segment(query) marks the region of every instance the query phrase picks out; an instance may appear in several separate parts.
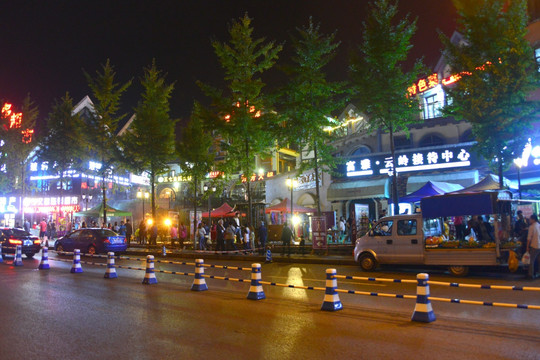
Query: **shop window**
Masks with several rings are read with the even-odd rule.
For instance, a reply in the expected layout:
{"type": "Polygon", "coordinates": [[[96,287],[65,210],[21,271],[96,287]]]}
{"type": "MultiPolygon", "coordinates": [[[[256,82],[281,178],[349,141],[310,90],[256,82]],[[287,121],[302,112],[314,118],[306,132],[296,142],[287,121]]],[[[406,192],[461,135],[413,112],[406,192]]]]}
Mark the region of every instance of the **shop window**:
{"type": "Polygon", "coordinates": [[[435,134],[429,134],[424,137],[419,143],[419,147],[426,147],[444,145],[446,142],[443,138],[435,134]]]}
{"type": "Polygon", "coordinates": [[[351,154],[351,156],[362,155],[371,153],[371,149],[367,146],[363,145],[355,149],[351,154]]]}

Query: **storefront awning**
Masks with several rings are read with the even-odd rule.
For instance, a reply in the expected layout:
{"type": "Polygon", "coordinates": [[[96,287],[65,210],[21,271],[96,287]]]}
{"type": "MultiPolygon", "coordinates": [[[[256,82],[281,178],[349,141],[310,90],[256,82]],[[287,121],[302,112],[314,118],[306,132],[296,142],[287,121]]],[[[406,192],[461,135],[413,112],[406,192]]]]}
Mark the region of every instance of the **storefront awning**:
{"type": "Polygon", "coordinates": [[[389,184],[389,178],[385,177],[385,178],[373,180],[362,180],[343,182],[334,182],[328,187],[327,196],[328,201],[335,201],[359,199],[378,198],[386,198],[390,195],[388,194],[389,184]]]}
{"type": "Polygon", "coordinates": [[[471,171],[458,171],[446,173],[436,174],[422,175],[410,176],[407,180],[407,192],[408,194],[418,190],[428,181],[445,182],[458,184],[465,188],[472,185],[477,183],[479,180],[479,174],[478,170],[473,170],[471,171]]]}

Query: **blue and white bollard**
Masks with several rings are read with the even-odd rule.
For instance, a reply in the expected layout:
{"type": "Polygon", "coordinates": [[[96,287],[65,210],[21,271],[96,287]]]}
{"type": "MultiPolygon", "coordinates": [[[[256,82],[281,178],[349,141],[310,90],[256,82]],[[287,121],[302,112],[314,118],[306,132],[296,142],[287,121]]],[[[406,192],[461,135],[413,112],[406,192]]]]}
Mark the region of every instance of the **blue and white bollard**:
{"type": "Polygon", "coordinates": [[[264,260],[268,263],[272,262],[272,254],[270,249],[269,248],[266,252],[266,260],[264,260]]]}
{"type": "Polygon", "coordinates": [[[417,299],[414,311],[411,319],[412,321],[425,322],[429,323],[435,321],[436,319],[429,299],[430,293],[428,281],[429,281],[429,275],[425,273],[421,273],[417,275],[417,299]]]}
{"type": "Polygon", "coordinates": [[[46,247],[42,247],[42,254],[40,263],[38,267],[39,270],[43,270],[50,269],[50,266],[48,260],[48,248],[46,247]]]}
{"type": "Polygon", "coordinates": [[[80,249],[74,249],[73,262],[72,268],[71,268],[70,272],[73,273],[81,273],[83,272],[80,261],[80,249]]]}
{"type": "Polygon", "coordinates": [[[155,284],[157,283],[157,279],[154,272],[154,256],[152,255],[147,255],[146,266],[146,271],[145,276],[142,283],[145,284],[155,284]]]}
{"type": "Polygon", "coordinates": [[[340,300],[339,295],[336,290],[337,288],[337,280],[335,276],[337,272],[336,269],[326,269],[326,288],[325,292],[324,301],[321,310],[328,311],[336,311],[342,309],[342,304],[340,300]]]}
{"type": "Polygon", "coordinates": [[[251,283],[247,297],[249,299],[254,300],[258,300],[265,299],[265,295],[261,283],[261,264],[255,263],[253,265],[252,263],[251,283]]]}
{"type": "Polygon", "coordinates": [[[0,263],[3,263],[2,248],[1,244],[0,247],[0,263]]]}
{"type": "Polygon", "coordinates": [[[104,277],[108,279],[117,278],[117,274],[115,268],[114,252],[108,252],[107,264],[107,268],[104,277]]]}
{"type": "Polygon", "coordinates": [[[165,257],[166,257],[166,248],[164,244],[162,247],[162,256],[165,257]]]}
{"type": "Polygon", "coordinates": [[[22,247],[21,245],[17,245],[16,248],[16,252],[13,261],[12,265],[15,266],[21,266],[23,265],[22,260],[22,247]]]}
{"type": "Polygon", "coordinates": [[[195,275],[194,281],[192,285],[191,290],[196,291],[203,291],[208,290],[208,289],[207,285],[203,276],[204,274],[204,260],[202,259],[196,259],[195,262],[196,262],[195,275]]]}

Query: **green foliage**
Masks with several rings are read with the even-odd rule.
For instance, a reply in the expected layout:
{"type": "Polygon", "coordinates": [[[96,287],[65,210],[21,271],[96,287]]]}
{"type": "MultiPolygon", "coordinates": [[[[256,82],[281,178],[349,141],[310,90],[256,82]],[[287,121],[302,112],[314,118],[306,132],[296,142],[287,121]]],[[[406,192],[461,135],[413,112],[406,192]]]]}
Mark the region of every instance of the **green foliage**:
{"type": "Polygon", "coordinates": [[[168,168],[168,163],[174,158],[175,142],[175,126],[176,120],[171,119],[169,115],[170,110],[169,101],[174,88],[173,84],[167,85],[164,78],[153,61],[152,65],[144,69],[144,77],[140,80],[144,90],[141,96],[142,97],[135,111],[135,117],[130,126],[130,131],[125,134],[123,140],[124,155],[132,161],[131,166],[140,171],[147,171],[150,176],[150,180],[152,192],[152,215],[154,219],[156,214],[155,201],[155,180],[157,176],[165,172],[168,168]]]}
{"type": "Polygon", "coordinates": [[[53,174],[60,175],[60,181],[63,182],[63,175],[66,170],[78,167],[85,158],[87,158],[88,150],[83,141],[83,122],[77,114],[73,114],[73,100],[67,92],[60,100],[56,100],[50,113],[47,118],[47,133],[41,140],[36,155],[39,160],[43,162],[47,162],[49,171],[53,174]]]}
{"type": "MultiPolygon", "coordinates": [[[[367,19],[363,24],[363,41],[359,49],[359,53],[352,60],[350,68],[357,99],[356,103],[361,112],[368,116],[369,130],[381,130],[389,133],[392,158],[395,165],[395,157],[394,134],[403,130],[408,136],[408,125],[418,121],[418,104],[416,99],[407,95],[407,88],[416,81],[425,70],[422,61],[417,60],[410,71],[404,70],[405,62],[412,47],[411,39],[416,30],[416,20],[409,20],[409,14],[400,20],[395,20],[398,10],[398,3],[391,4],[389,0],[376,0],[370,7],[370,12],[367,19]]],[[[398,203],[395,167],[394,168],[392,193],[393,203],[398,203]]]]}
{"type": "Polygon", "coordinates": [[[310,17],[308,26],[298,28],[298,38],[293,38],[294,54],[291,65],[284,68],[289,80],[286,86],[279,92],[276,102],[281,105],[280,112],[282,116],[283,134],[282,138],[287,139],[289,143],[298,144],[302,150],[307,153],[313,152],[315,156],[309,158],[303,161],[297,172],[301,172],[307,169],[315,169],[318,184],[318,170],[320,166],[330,171],[337,166],[339,158],[331,156],[336,151],[330,144],[331,140],[335,137],[335,133],[324,130],[335,125],[329,117],[334,111],[343,107],[347,98],[345,94],[345,83],[327,82],[324,68],[333,58],[340,43],[335,41],[335,33],[328,35],[320,34],[319,25],[314,25],[310,17]]]}
{"type": "MultiPolygon", "coordinates": [[[[213,115],[206,119],[207,125],[218,132],[223,136],[225,148],[227,155],[226,163],[232,168],[239,168],[243,174],[252,174],[255,170],[255,156],[268,154],[275,144],[275,131],[277,124],[277,117],[268,104],[262,90],[265,84],[259,76],[272,67],[277,59],[282,47],[271,42],[265,42],[265,38],[253,39],[253,29],[251,25],[251,19],[246,15],[233,23],[229,29],[230,41],[226,43],[214,41],[212,45],[225,74],[226,87],[223,91],[204,84],[200,85],[205,94],[212,99],[211,110],[213,115]]],[[[251,195],[248,182],[248,200],[251,204],[251,195]]]]}
{"type": "Polygon", "coordinates": [[[0,114],[0,142],[3,141],[3,146],[0,147],[0,168],[5,167],[5,173],[0,170],[0,193],[5,194],[20,190],[24,192],[26,177],[25,171],[30,160],[29,158],[36,145],[36,138],[34,133],[31,142],[26,142],[23,133],[34,129],[36,120],[39,114],[38,108],[28,95],[25,99],[21,108],[22,116],[20,127],[14,128],[10,128],[10,119],[0,114]]]}
{"type": "Polygon", "coordinates": [[[525,38],[528,19],[526,9],[528,3],[524,0],[509,1],[503,0],[475,0],[473,1],[455,1],[459,16],[458,25],[464,40],[459,44],[452,44],[449,38],[440,35],[445,47],[444,55],[453,72],[462,76],[454,86],[447,88],[450,104],[444,109],[447,114],[469,121],[472,125],[473,134],[477,142],[476,149],[494,168],[498,168],[501,181],[503,169],[509,166],[516,154],[520,154],[527,140],[532,118],[538,113],[538,102],[528,99],[528,95],[539,86],[539,77],[534,58],[533,50],[525,38]]]}

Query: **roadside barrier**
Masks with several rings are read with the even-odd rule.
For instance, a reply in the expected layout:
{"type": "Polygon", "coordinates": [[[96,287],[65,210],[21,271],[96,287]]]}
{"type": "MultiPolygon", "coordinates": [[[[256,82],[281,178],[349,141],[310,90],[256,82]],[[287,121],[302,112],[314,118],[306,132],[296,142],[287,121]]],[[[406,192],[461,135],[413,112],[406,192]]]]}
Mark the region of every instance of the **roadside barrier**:
{"type": "Polygon", "coordinates": [[[50,266],[48,260],[48,249],[47,247],[43,247],[42,250],[42,255],[39,266],[38,267],[39,270],[43,270],[50,269],[50,266]]]}
{"type": "Polygon", "coordinates": [[[107,256],[107,268],[104,277],[110,279],[117,278],[117,274],[115,268],[114,252],[109,252],[107,256]]]}
{"type": "Polygon", "coordinates": [[[251,282],[247,298],[253,300],[261,300],[266,298],[261,283],[260,284],[261,278],[261,265],[256,263],[255,262],[252,266],[251,282]]]}
{"type": "Polygon", "coordinates": [[[342,304],[340,300],[339,295],[336,290],[337,288],[337,280],[335,276],[337,272],[336,269],[326,269],[326,287],[324,299],[321,310],[328,311],[336,311],[342,309],[342,304]]]}
{"type": "Polygon", "coordinates": [[[22,247],[21,245],[17,245],[16,248],[16,252],[12,265],[15,266],[23,266],[22,259],[22,247]]]}
{"type": "Polygon", "coordinates": [[[154,268],[154,256],[152,255],[147,255],[146,266],[146,271],[145,276],[142,283],[145,284],[156,284],[157,282],[157,278],[155,277],[154,268]]]}
{"type": "Polygon", "coordinates": [[[83,271],[81,266],[80,257],[80,251],[79,249],[75,249],[74,251],[73,260],[73,264],[70,272],[73,273],[82,273],[83,271]]]}
{"type": "Polygon", "coordinates": [[[3,263],[2,247],[0,244],[0,263],[3,263]]]}
{"type": "Polygon", "coordinates": [[[272,261],[272,254],[270,249],[269,248],[266,252],[266,261],[267,263],[271,263],[272,261]]]}
{"type": "Polygon", "coordinates": [[[204,278],[204,260],[202,259],[196,259],[196,263],[195,276],[194,281],[191,288],[192,291],[204,291],[208,290],[208,288],[204,278]]]}
{"type": "Polygon", "coordinates": [[[414,311],[411,320],[413,321],[426,322],[428,323],[436,320],[429,298],[430,293],[428,281],[429,279],[429,275],[425,273],[417,274],[417,299],[414,311]]]}

